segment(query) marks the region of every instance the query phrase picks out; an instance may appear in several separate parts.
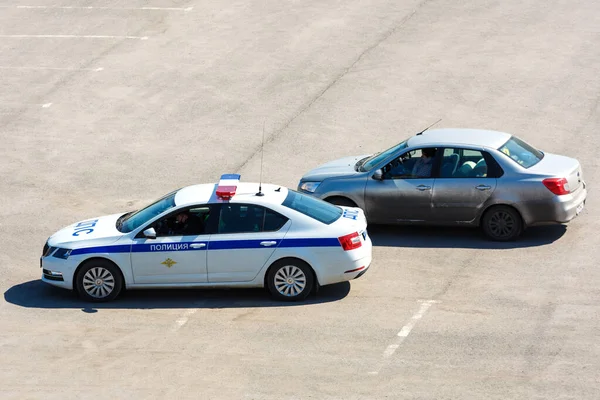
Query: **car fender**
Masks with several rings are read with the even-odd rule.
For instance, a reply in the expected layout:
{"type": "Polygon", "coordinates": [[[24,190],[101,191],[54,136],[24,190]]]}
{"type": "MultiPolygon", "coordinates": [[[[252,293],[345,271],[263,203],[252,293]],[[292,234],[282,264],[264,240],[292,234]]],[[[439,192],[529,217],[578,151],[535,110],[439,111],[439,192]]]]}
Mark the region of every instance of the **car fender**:
{"type": "Polygon", "coordinates": [[[483,216],[486,211],[491,207],[498,205],[508,206],[513,208],[517,210],[526,226],[530,219],[528,219],[529,215],[525,207],[521,204],[519,200],[513,196],[498,196],[492,195],[484,204],[479,211],[477,216],[475,220],[476,225],[480,225],[483,216]]]}
{"type": "Polygon", "coordinates": [[[318,254],[320,255],[319,248],[309,247],[291,247],[289,248],[277,248],[263,267],[255,279],[255,282],[264,282],[268,269],[278,260],[286,258],[295,258],[305,262],[311,267],[315,274],[317,282],[323,282],[318,254]]]}
{"type": "Polygon", "coordinates": [[[126,287],[134,283],[133,275],[131,265],[131,251],[121,252],[114,252],[107,251],[103,252],[98,252],[83,254],[85,255],[75,256],[76,267],[72,278],[75,279],[75,274],[82,265],[87,261],[91,259],[103,258],[112,262],[120,269],[124,279],[124,283],[126,287]]]}
{"type": "Polygon", "coordinates": [[[362,175],[360,176],[355,176],[342,179],[332,179],[323,181],[317,190],[313,195],[321,199],[325,199],[331,197],[344,197],[354,202],[361,209],[365,210],[365,191],[367,180],[367,175],[362,175]]]}

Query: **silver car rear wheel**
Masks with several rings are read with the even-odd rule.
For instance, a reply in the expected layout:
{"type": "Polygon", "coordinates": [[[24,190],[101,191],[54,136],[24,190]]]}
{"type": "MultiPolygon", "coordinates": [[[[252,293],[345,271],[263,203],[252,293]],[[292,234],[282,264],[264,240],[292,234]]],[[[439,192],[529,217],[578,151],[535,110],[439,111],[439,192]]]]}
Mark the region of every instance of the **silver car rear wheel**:
{"type": "Polygon", "coordinates": [[[514,240],[521,234],[523,225],[521,218],[517,211],[511,207],[505,206],[494,206],[485,213],[482,219],[482,227],[486,236],[492,240],[499,241],[509,241],[514,240]]]}

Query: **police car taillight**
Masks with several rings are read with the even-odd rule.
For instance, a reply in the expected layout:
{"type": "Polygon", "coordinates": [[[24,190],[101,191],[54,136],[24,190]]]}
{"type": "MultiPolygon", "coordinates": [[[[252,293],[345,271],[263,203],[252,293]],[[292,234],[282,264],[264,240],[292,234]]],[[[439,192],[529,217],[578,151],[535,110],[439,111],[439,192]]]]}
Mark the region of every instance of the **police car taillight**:
{"type": "Polygon", "coordinates": [[[218,186],[216,190],[216,196],[224,200],[229,200],[234,196],[236,192],[237,186],[242,175],[236,174],[225,174],[221,176],[218,186]]]}
{"type": "Polygon", "coordinates": [[[350,234],[339,237],[338,239],[344,251],[348,251],[351,250],[356,249],[362,246],[362,243],[359,236],[358,232],[355,232],[350,234]]]}

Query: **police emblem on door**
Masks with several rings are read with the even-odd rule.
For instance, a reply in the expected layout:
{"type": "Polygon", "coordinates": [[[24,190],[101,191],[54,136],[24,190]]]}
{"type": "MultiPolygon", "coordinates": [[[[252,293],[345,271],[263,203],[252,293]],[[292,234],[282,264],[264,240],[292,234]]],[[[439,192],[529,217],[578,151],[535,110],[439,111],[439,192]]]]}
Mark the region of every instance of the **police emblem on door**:
{"type": "Polygon", "coordinates": [[[176,262],[169,258],[166,259],[166,260],[161,263],[169,268],[171,268],[176,262]]]}

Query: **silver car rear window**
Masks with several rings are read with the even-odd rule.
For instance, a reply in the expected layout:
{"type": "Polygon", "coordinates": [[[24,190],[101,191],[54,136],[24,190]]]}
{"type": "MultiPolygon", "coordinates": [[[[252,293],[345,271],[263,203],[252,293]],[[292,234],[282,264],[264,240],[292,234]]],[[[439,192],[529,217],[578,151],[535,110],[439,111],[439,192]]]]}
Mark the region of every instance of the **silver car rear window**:
{"type": "Polygon", "coordinates": [[[522,140],[514,136],[512,136],[508,141],[501,146],[498,150],[515,162],[525,168],[530,168],[544,158],[544,153],[536,149],[522,140]]]}

